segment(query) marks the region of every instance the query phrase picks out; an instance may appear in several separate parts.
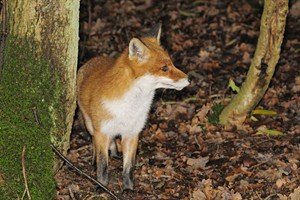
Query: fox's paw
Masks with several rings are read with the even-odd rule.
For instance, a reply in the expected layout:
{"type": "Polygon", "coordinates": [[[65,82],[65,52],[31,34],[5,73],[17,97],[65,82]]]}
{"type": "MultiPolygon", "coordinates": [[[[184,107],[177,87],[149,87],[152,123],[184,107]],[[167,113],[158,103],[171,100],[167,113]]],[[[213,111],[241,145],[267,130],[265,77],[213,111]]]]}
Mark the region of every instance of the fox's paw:
{"type": "Polygon", "coordinates": [[[124,176],[123,181],[123,191],[131,191],[129,190],[133,191],[134,189],[134,184],[132,180],[129,176],[124,176]]]}

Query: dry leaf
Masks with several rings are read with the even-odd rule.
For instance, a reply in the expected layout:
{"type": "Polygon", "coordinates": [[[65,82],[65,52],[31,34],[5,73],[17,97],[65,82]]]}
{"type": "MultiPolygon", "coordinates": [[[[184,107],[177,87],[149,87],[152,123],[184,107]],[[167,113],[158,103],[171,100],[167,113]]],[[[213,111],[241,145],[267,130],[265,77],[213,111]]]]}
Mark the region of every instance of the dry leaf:
{"type": "Polygon", "coordinates": [[[195,159],[191,158],[188,158],[187,161],[187,165],[189,165],[193,167],[194,169],[198,169],[199,168],[203,170],[207,169],[206,168],[206,165],[209,160],[209,159],[208,155],[207,157],[203,157],[195,159]]]}
{"type": "Polygon", "coordinates": [[[199,189],[195,190],[194,189],[191,200],[206,200],[207,198],[205,194],[199,189]]]}
{"type": "Polygon", "coordinates": [[[300,17],[300,1],[296,1],[291,7],[289,13],[293,18],[297,18],[300,17]]]}
{"type": "Polygon", "coordinates": [[[209,52],[204,50],[200,50],[199,55],[201,61],[203,61],[207,59],[210,55],[210,53],[209,52]]]}
{"type": "Polygon", "coordinates": [[[199,112],[195,115],[199,118],[200,122],[204,122],[206,121],[206,117],[208,113],[211,108],[211,105],[203,105],[199,112]]]}
{"type": "Polygon", "coordinates": [[[210,179],[206,180],[201,181],[203,182],[205,187],[204,188],[204,192],[208,199],[214,199],[216,195],[216,192],[212,186],[212,180],[210,179]]]}
{"type": "Polygon", "coordinates": [[[165,174],[164,173],[164,171],[160,169],[159,169],[155,170],[155,172],[153,174],[153,178],[154,176],[157,180],[158,179],[162,176],[161,175],[165,174]]]}
{"type": "Polygon", "coordinates": [[[213,70],[220,69],[221,68],[220,63],[216,61],[217,62],[213,62],[205,63],[203,65],[203,69],[208,70],[213,70]]]}
{"type": "Polygon", "coordinates": [[[241,180],[240,183],[239,188],[242,190],[248,190],[249,186],[250,186],[249,182],[245,180],[241,180]]]}
{"type": "Polygon", "coordinates": [[[300,186],[299,186],[293,191],[294,192],[290,194],[289,197],[291,200],[299,200],[300,196],[300,186]]]}
{"type": "Polygon", "coordinates": [[[278,194],[276,195],[278,196],[280,200],[288,200],[288,197],[286,195],[278,194]]]}
{"type": "Polygon", "coordinates": [[[160,128],[158,128],[155,133],[155,138],[159,140],[160,141],[164,142],[168,139],[167,138],[160,128]]]}
{"type": "Polygon", "coordinates": [[[235,200],[242,200],[242,198],[241,194],[237,192],[235,193],[232,191],[231,190],[232,195],[232,199],[235,200]]]}
{"type": "Polygon", "coordinates": [[[244,52],[242,60],[243,60],[243,63],[250,63],[251,61],[251,57],[249,53],[248,52],[244,52]]]}
{"type": "Polygon", "coordinates": [[[257,177],[269,180],[270,181],[275,181],[282,178],[282,172],[279,170],[274,169],[270,168],[266,169],[268,170],[262,170],[257,173],[257,177]]]}
{"type": "Polygon", "coordinates": [[[202,132],[202,128],[198,125],[194,125],[192,126],[188,125],[187,128],[189,133],[192,134],[196,134],[202,132]]]}
{"type": "Polygon", "coordinates": [[[281,188],[285,183],[286,185],[286,180],[284,179],[278,179],[276,182],[276,184],[277,188],[281,188]]]}
{"type": "Polygon", "coordinates": [[[233,181],[240,175],[238,174],[235,173],[235,174],[228,176],[225,178],[229,183],[233,183],[233,181]]]}

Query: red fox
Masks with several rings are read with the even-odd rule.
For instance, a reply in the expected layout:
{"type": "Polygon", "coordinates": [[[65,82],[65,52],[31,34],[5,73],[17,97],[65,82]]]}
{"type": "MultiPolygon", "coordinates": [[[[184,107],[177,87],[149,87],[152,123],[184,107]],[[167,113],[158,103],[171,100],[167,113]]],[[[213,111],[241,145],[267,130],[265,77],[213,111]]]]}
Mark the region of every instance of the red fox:
{"type": "Polygon", "coordinates": [[[117,151],[114,138],[121,135],[121,146],[123,154],[123,190],[133,190],[133,173],[138,142],[139,135],[145,124],[154,95],[156,88],[168,88],[180,90],[189,85],[188,76],[183,72],[174,66],[169,56],[160,45],[161,25],[157,23],[145,37],[131,39],[129,45],[117,59],[113,59],[108,57],[97,57],[90,60],[79,69],[77,80],[78,101],[79,109],[83,116],[85,125],[92,138],[93,144],[93,161],[96,160],[97,168],[97,179],[104,185],[108,185],[108,167],[109,155],[116,155],[117,151]]]}

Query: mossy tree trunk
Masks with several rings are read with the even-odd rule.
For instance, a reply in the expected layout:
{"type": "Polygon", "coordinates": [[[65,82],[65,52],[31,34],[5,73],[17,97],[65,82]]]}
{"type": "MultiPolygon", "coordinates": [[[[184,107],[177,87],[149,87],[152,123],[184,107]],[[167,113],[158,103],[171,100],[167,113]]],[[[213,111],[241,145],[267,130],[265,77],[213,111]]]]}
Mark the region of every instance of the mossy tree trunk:
{"type": "Polygon", "coordinates": [[[26,144],[25,160],[25,168],[29,191],[32,199],[54,199],[56,193],[53,168],[55,168],[54,155],[49,144],[52,142],[65,153],[69,147],[69,140],[76,103],[76,90],[75,90],[78,47],[79,13],[79,0],[60,0],[56,1],[42,0],[6,0],[6,18],[7,36],[5,42],[4,55],[0,55],[4,59],[4,63],[0,78],[0,197],[4,199],[17,199],[21,198],[25,188],[21,162],[22,149],[26,144]]]}
{"type": "Polygon", "coordinates": [[[223,111],[220,116],[220,123],[224,125],[239,125],[243,123],[246,117],[259,102],[267,90],[275,69],[277,63],[280,56],[281,45],[283,40],[286,21],[288,10],[288,0],[265,0],[264,5],[264,9],[261,20],[260,33],[255,54],[249,69],[246,80],[242,86],[240,92],[233,98],[231,102],[223,111]]]}

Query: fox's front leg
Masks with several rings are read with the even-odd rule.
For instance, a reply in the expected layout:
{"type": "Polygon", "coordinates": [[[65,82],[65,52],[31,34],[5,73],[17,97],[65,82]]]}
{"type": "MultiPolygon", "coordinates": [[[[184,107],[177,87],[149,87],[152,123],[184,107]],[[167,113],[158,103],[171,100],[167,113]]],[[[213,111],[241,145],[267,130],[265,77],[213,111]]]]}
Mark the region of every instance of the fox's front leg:
{"type": "Polygon", "coordinates": [[[108,182],[108,169],[109,151],[109,147],[111,140],[111,138],[105,135],[98,131],[96,131],[95,130],[93,139],[94,151],[94,155],[96,159],[97,169],[97,180],[103,184],[103,185],[107,186],[108,182]]]}
{"type": "Polygon", "coordinates": [[[122,138],[122,142],[123,160],[123,189],[126,190],[133,190],[133,176],[135,164],[135,160],[138,143],[138,136],[134,137],[128,138],[122,138]]]}

